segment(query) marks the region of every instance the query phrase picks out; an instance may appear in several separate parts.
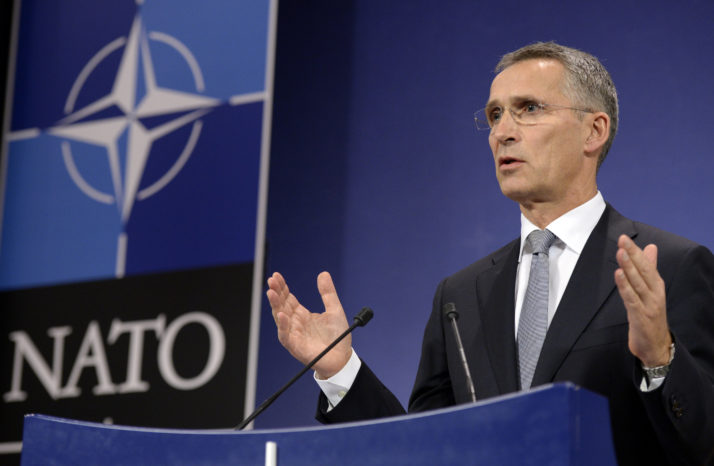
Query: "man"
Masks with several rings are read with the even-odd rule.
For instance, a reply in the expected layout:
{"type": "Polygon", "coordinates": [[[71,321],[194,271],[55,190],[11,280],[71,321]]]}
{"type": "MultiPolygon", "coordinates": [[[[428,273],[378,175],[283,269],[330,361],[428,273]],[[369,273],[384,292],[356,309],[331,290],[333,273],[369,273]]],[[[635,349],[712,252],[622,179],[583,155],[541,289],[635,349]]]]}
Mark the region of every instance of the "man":
{"type": "MultiPolygon", "coordinates": [[[[411,413],[470,401],[452,334],[444,331],[443,304],[453,302],[461,314],[460,323],[471,372],[479,375],[474,383],[478,400],[557,381],[570,381],[608,397],[616,455],[620,464],[701,464],[714,461],[714,257],[706,248],[661,230],[626,219],[605,203],[597,188],[596,175],[616,133],[618,113],[616,90],[607,71],[594,56],[553,43],[535,43],[506,55],[498,64],[486,108],[476,114],[477,127],[486,127],[502,194],[520,204],[522,229],[520,238],[442,281],[435,294],[433,311],[425,330],[421,360],[409,405],[411,413]]],[[[317,418],[323,422],[338,422],[399,414],[405,411],[352,349],[348,338],[315,365],[315,377],[322,389],[317,418]]],[[[268,295],[281,342],[300,362],[307,363],[348,325],[330,276],[324,271],[317,279],[326,312],[315,315],[300,305],[277,272],[268,281],[268,295]]]]}

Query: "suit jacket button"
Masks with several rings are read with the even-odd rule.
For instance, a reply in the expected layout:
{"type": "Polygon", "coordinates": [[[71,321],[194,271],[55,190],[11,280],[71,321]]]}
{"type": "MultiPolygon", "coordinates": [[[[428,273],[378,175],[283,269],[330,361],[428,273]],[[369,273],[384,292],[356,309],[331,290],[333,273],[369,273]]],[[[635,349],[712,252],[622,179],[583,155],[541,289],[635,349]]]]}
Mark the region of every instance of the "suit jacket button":
{"type": "Polygon", "coordinates": [[[674,414],[676,418],[681,418],[683,415],[683,410],[678,400],[675,396],[670,397],[671,405],[671,409],[674,414]]]}

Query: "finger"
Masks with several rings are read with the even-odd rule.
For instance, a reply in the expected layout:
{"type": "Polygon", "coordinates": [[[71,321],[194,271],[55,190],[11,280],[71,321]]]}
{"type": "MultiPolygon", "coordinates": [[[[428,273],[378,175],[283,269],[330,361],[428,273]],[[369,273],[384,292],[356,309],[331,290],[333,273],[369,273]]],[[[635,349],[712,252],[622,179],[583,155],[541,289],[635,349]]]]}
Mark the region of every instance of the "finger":
{"type": "MultiPolygon", "coordinates": [[[[284,280],[281,275],[276,272],[267,280],[268,289],[265,294],[271,294],[281,301],[284,301],[286,296],[284,290],[287,286],[284,280]]],[[[270,304],[275,304],[272,300],[270,304]]]]}
{"type": "Polygon", "coordinates": [[[642,296],[647,293],[652,292],[658,292],[661,285],[661,278],[656,268],[657,258],[656,260],[657,251],[656,246],[650,245],[646,248],[646,252],[639,248],[631,239],[624,235],[619,238],[618,243],[620,247],[616,256],[618,262],[635,291],[642,296]]]}
{"type": "Polygon", "coordinates": [[[656,269],[658,248],[652,244],[648,245],[644,250],[639,249],[628,237],[621,237],[619,243],[622,247],[618,251],[616,255],[617,261],[621,268],[616,271],[615,278],[621,295],[628,308],[628,313],[637,312],[648,318],[661,318],[660,314],[664,312],[665,306],[664,282],[656,269]],[[628,251],[633,253],[638,260],[634,259],[628,251]]]}
{"type": "Polygon", "coordinates": [[[634,263],[631,257],[626,250],[621,248],[617,251],[616,258],[617,261],[623,274],[622,279],[626,280],[628,284],[633,290],[636,293],[641,297],[646,293],[649,292],[649,288],[641,272],[634,263]]]}
{"type": "Polygon", "coordinates": [[[628,320],[630,319],[629,314],[636,309],[639,309],[642,305],[642,301],[639,294],[634,290],[625,273],[622,269],[617,269],[615,272],[615,282],[618,288],[619,293],[625,305],[628,315],[628,320]]]}
{"type": "Polygon", "coordinates": [[[281,284],[274,273],[271,277],[269,277],[267,281],[268,289],[266,292],[266,294],[271,292],[278,297],[281,295],[281,284]]]}
{"type": "MultiPolygon", "coordinates": [[[[268,292],[272,291],[278,296],[270,302],[273,307],[277,306],[277,310],[289,313],[294,312],[294,310],[300,306],[300,304],[296,297],[291,293],[284,278],[277,271],[268,280],[268,285],[269,289],[268,292]]],[[[269,301],[272,295],[268,295],[269,301]]]]}
{"type": "Polygon", "coordinates": [[[291,319],[284,313],[281,312],[276,315],[276,321],[278,333],[278,340],[284,347],[288,348],[289,342],[289,338],[291,331],[291,319]]]}
{"type": "Polygon", "coordinates": [[[266,296],[268,300],[271,307],[271,313],[274,319],[276,324],[278,323],[278,319],[277,315],[283,311],[285,304],[280,298],[278,294],[274,290],[270,289],[266,291],[266,296]]]}
{"type": "Polygon", "coordinates": [[[265,292],[271,306],[274,319],[275,319],[278,312],[284,312],[289,315],[293,313],[300,305],[296,297],[290,293],[286,283],[280,274],[276,273],[268,279],[268,290],[265,292]]]}
{"type": "Polygon", "coordinates": [[[643,252],[630,238],[625,235],[621,235],[618,241],[619,248],[618,252],[623,251],[627,254],[623,257],[630,260],[635,267],[642,272],[643,270],[641,266],[649,267],[649,264],[645,258],[643,252]]]}
{"type": "MultiPolygon", "coordinates": [[[[648,251],[647,254],[635,244],[630,238],[625,235],[621,235],[618,241],[618,245],[627,253],[626,257],[636,269],[649,289],[654,289],[657,285],[659,275],[656,268],[656,258],[657,250],[655,245],[649,245],[644,249],[648,251]]],[[[628,273],[627,268],[624,272],[628,273]]]]}
{"type": "Polygon", "coordinates": [[[275,272],[269,280],[269,285],[271,285],[281,297],[282,299],[287,300],[288,296],[290,295],[290,291],[285,279],[279,272],[275,272]]]}
{"type": "Polygon", "coordinates": [[[318,290],[320,294],[326,311],[329,312],[340,311],[342,307],[330,274],[326,271],[318,274],[317,282],[318,290]]]}

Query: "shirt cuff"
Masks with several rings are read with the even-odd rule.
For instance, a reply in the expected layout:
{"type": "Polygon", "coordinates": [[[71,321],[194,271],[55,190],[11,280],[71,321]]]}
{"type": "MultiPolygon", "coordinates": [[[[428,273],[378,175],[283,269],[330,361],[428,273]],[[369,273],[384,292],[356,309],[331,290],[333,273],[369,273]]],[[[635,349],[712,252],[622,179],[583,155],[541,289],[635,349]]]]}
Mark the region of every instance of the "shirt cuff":
{"type": "Polygon", "coordinates": [[[328,407],[327,412],[331,411],[343,398],[347,393],[351,387],[361,367],[361,361],[353,348],[351,356],[347,363],[338,373],[327,379],[318,379],[316,373],[313,374],[313,377],[328,400],[328,407]]]}
{"type": "Polygon", "coordinates": [[[651,392],[659,388],[663,384],[666,377],[654,377],[648,384],[648,377],[643,374],[641,382],[639,387],[641,392],[651,392]]]}

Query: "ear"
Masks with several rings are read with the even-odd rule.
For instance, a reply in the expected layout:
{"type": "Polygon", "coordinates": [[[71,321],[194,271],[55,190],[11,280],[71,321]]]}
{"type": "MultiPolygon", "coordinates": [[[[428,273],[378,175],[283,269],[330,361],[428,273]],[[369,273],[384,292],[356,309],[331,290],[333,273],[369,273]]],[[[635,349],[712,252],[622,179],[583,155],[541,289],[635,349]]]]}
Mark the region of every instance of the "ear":
{"type": "Polygon", "coordinates": [[[587,116],[590,117],[586,120],[590,123],[587,127],[588,132],[585,142],[584,151],[588,154],[599,154],[603,146],[609,137],[610,133],[610,118],[605,112],[596,112],[587,116]]]}

